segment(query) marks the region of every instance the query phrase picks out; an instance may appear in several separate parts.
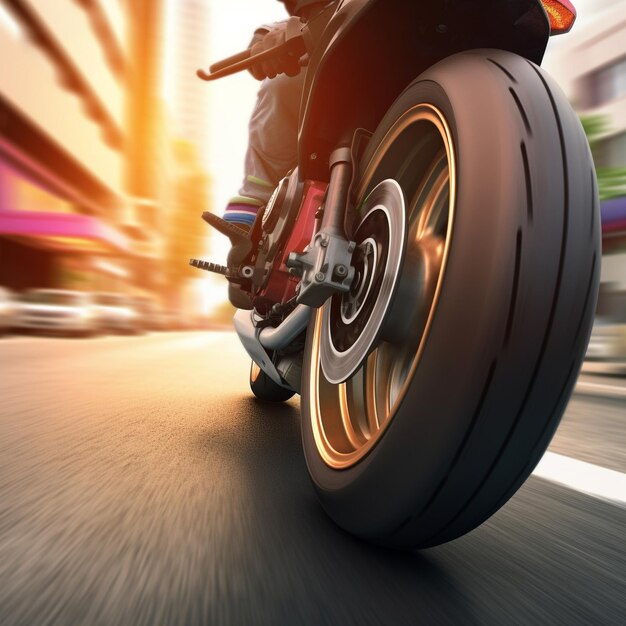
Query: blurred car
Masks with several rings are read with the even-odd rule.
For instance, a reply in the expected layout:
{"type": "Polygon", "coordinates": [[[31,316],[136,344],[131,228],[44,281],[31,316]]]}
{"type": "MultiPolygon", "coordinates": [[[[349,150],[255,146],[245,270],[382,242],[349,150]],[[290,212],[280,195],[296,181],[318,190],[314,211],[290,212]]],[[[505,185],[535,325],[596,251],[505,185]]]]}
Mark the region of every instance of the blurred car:
{"type": "Polygon", "coordinates": [[[19,299],[15,316],[14,326],[17,331],[33,331],[47,333],[55,333],[86,336],[93,335],[97,330],[97,324],[92,305],[92,301],[89,294],[77,291],[50,289],[31,289],[24,292],[19,299]]]}
{"type": "Polygon", "coordinates": [[[167,320],[164,312],[157,302],[152,298],[145,296],[134,296],[133,300],[135,308],[140,318],[141,327],[146,330],[163,330],[167,328],[167,320]]]}
{"type": "Polygon", "coordinates": [[[14,294],[6,288],[0,286],[0,335],[4,334],[12,328],[14,324],[16,310],[16,306],[14,294]]]}
{"type": "Polygon", "coordinates": [[[597,311],[586,355],[586,363],[582,371],[594,371],[604,373],[626,373],[626,292],[608,285],[602,285],[600,292],[597,311]]]}
{"type": "Polygon", "coordinates": [[[106,332],[133,334],[137,334],[143,330],[140,313],[139,313],[133,300],[129,295],[121,293],[97,293],[93,295],[94,303],[95,313],[99,330],[106,332]]]}
{"type": "Polygon", "coordinates": [[[615,362],[620,361],[626,362],[626,325],[607,322],[603,320],[597,320],[594,324],[587,351],[586,358],[590,360],[598,360],[615,362]]]}
{"type": "Polygon", "coordinates": [[[594,371],[600,373],[626,374],[626,323],[596,319],[589,342],[586,355],[586,367],[583,367],[583,371],[594,371]]]}
{"type": "Polygon", "coordinates": [[[179,315],[174,311],[170,309],[163,309],[161,313],[162,313],[162,329],[172,331],[179,329],[179,315]]]}

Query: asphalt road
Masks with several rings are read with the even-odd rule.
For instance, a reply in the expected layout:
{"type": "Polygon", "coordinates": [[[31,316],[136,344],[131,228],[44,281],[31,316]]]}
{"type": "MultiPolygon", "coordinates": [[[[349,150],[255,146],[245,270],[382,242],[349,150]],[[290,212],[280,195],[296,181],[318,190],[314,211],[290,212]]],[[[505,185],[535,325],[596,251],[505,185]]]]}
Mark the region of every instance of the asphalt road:
{"type": "MultiPolygon", "coordinates": [[[[623,624],[626,613],[626,508],[534,477],[485,525],[451,544],[416,553],[396,553],[370,547],[343,533],[327,518],[316,502],[301,452],[298,400],[273,408],[255,402],[247,390],[247,360],[232,334],[206,332],[79,340],[17,337],[0,340],[0,625],[29,625],[283,624],[402,625],[623,624]]],[[[551,448],[555,452],[626,473],[626,399],[609,399],[588,393],[575,396],[551,448]]]]}

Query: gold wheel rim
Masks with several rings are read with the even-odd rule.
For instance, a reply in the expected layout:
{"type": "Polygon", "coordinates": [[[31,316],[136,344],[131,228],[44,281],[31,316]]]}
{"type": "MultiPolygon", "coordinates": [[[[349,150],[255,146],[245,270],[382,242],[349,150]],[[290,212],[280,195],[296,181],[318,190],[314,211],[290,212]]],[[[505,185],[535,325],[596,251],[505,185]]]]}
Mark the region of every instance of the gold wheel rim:
{"type": "MultiPolygon", "coordinates": [[[[320,363],[320,347],[323,307],[317,310],[314,317],[309,384],[309,406],[315,443],[320,456],[329,467],[339,470],[354,466],[374,448],[388,427],[405,395],[419,363],[439,299],[448,257],[454,219],[456,196],[456,162],[451,131],[443,113],[432,104],[419,104],[406,111],[386,134],[372,158],[358,187],[357,197],[362,198],[377,181],[372,177],[401,134],[411,130],[419,137],[421,128],[425,137],[429,133],[433,143],[440,142],[433,158],[413,180],[419,180],[407,206],[411,243],[420,249],[431,267],[432,288],[424,294],[424,321],[417,325],[416,335],[408,347],[382,342],[369,356],[359,371],[345,383],[334,385],[325,380],[320,363]]],[[[411,165],[407,160],[402,166],[405,176],[411,165]]]]}

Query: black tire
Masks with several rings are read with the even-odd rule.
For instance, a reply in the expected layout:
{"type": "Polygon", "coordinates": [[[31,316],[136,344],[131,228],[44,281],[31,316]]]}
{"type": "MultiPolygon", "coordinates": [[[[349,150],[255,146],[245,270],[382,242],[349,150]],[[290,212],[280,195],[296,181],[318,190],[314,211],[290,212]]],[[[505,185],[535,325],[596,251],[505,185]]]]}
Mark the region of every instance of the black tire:
{"type": "Polygon", "coordinates": [[[291,398],[295,393],[277,384],[252,360],[249,379],[251,389],[254,395],[260,400],[267,402],[283,402],[291,398]]]}
{"type": "Polygon", "coordinates": [[[525,481],[547,448],[571,395],[588,343],[597,296],[600,262],[600,226],[596,179],[588,144],[578,119],[560,89],[540,68],[519,56],[499,50],[475,50],[453,56],[432,67],[409,86],[395,102],[372,137],[361,164],[361,174],[370,169],[365,190],[394,175],[393,146],[386,134],[407,111],[420,104],[429,104],[441,111],[449,126],[456,163],[456,196],[447,257],[439,279],[440,290],[432,310],[432,322],[423,335],[420,356],[381,435],[362,458],[341,468],[324,457],[315,420],[320,371],[315,358],[315,318],[308,330],[304,364],[302,401],[304,450],[309,472],[324,508],[340,526],[359,537],[394,548],[423,548],[447,542],[472,530],[499,509],[525,481]],[[373,171],[370,166],[376,153],[384,155],[373,171]]]}

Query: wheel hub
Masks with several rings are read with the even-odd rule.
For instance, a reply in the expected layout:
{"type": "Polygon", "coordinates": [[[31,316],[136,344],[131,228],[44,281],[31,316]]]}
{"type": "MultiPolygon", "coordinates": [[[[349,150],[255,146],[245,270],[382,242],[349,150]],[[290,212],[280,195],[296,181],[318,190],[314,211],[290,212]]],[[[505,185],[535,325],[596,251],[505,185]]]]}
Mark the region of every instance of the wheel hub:
{"type": "Polygon", "coordinates": [[[333,296],[329,305],[324,306],[320,352],[320,360],[324,375],[329,382],[336,384],[346,381],[359,369],[378,341],[392,301],[397,289],[406,247],[407,233],[404,196],[398,182],[388,179],[377,185],[367,197],[360,210],[362,218],[355,229],[353,239],[357,244],[353,259],[355,278],[349,293],[333,296]]]}
{"type": "Polygon", "coordinates": [[[349,292],[341,297],[340,309],[342,322],[346,325],[353,323],[363,309],[369,295],[376,276],[378,261],[378,246],[373,238],[369,237],[358,245],[351,261],[355,268],[355,277],[349,292]]]}

